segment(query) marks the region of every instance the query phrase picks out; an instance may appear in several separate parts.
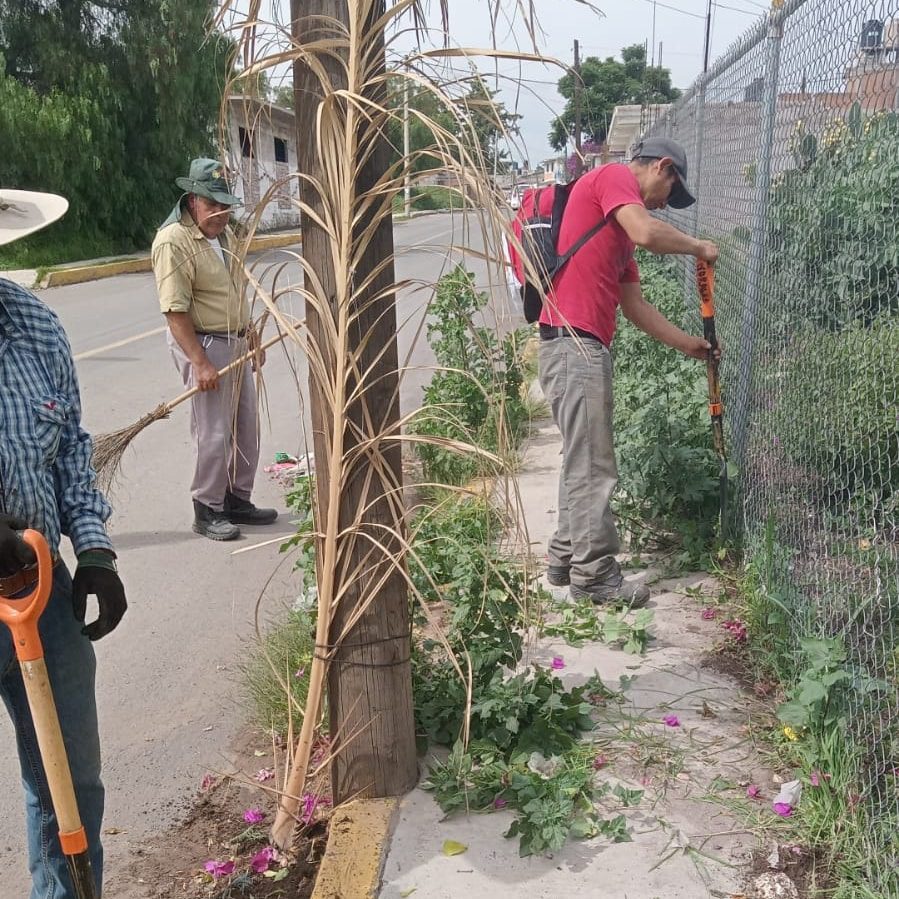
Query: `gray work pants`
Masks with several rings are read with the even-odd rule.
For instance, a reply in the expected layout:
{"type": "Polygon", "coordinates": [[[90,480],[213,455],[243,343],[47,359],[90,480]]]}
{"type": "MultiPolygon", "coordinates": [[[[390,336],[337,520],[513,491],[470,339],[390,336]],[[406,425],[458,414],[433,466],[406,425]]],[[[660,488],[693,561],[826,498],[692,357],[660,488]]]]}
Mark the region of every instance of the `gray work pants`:
{"type": "MultiPolygon", "coordinates": [[[[217,390],[199,392],[191,399],[191,433],[194,446],[195,468],[191,489],[193,499],[215,510],[222,510],[227,490],[242,499],[249,500],[253,489],[259,456],[259,436],[256,393],[250,365],[246,364],[219,379],[217,390]]],[[[211,364],[219,370],[247,351],[246,338],[226,337],[197,334],[211,364]]],[[[169,348],[186,388],[194,387],[193,367],[169,331],[167,335],[169,348]]]]}
{"type": "Polygon", "coordinates": [[[613,440],[612,360],[609,350],[598,341],[568,337],[558,337],[550,340],[540,340],[538,355],[540,383],[563,441],[563,460],[559,483],[558,516],[557,528],[548,545],[549,565],[570,568],[571,583],[583,587],[620,583],[621,573],[615,555],[619,550],[619,539],[609,502],[618,481],[613,440]]]}

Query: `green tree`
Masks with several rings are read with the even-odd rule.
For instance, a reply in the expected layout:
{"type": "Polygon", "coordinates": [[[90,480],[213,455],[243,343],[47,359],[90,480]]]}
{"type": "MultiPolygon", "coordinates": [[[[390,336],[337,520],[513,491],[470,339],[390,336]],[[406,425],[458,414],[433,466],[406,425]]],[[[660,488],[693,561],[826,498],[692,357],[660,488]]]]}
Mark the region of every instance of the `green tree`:
{"type": "MultiPolygon", "coordinates": [[[[508,112],[503,104],[495,100],[495,92],[491,91],[478,79],[470,83],[467,91],[459,100],[455,116],[433,93],[410,82],[408,88],[408,100],[410,112],[410,153],[438,149],[432,129],[420,118],[425,116],[484,156],[489,170],[493,168],[494,154],[498,152],[497,163],[499,170],[505,170],[508,154],[503,150],[498,150],[499,141],[504,133],[514,130],[518,116],[508,112]],[[469,119],[470,126],[463,126],[458,117],[460,113],[469,119]]],[[[387,105],[395,114],[387,129],[389,141],[393,148],[394,161],[400,159],[403,148],[404,81],[400,78],[394,78],[389,81],[387,105]]],[[[426,152],[417,158],[413,166],[414,173],[433,171],[443,167],[438,158],[428,156],[426,152]]]]}
{"type": "Polygon", "coordinates": [[[70,212],[55,228],[15,245],[15,257],[35,265],[58,262],[89,252],[115,252],[147,247],[154,231],[178,196],[173,180],[196,154],[214,154],[222,94],[230,64],[231,44],[219,35],[207,34],[215,0],[0,0],[0,42],[5,49],[0,68],[0,183],[60,192],[70,199],[70,212]]]}
{"type": "MultiPolygon", "coordinates": [[[[582,139],[601,143],[605,140],[615,106],[625,104],[660,104],[672,102],[680,96],[680,91],[672,86],[670,72],[667,68],[647,65],[645,48],[641,43],[623,48],[620,61],[612,57],[602,60],[597,57],[588,57],[581,63],[581,78],[583,82],[581,110],[582,126],[582,139]]],[[[567,101],[563,113],[552,122],[549,143],[558,151],[562,151],[575,131],[574,74],[568,73],[558,81],[558,91],[567,101]]]]}

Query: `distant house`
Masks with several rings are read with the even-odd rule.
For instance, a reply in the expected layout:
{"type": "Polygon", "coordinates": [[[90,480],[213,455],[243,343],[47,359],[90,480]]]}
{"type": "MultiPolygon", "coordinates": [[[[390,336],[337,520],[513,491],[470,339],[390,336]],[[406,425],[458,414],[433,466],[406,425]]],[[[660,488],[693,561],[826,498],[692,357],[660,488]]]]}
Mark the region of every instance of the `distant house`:
{"type": "Polygon", "coordinates": [[[632,105],[620,105],[615,107],[613,113],[605,143],[605,150],[602,161],[607,162],[620,162],[629,161],[631,150],[641,134],[651,131],[657,122],[663,118],[670,108],[670,104],[655,104],[650,106],[632,105]]]}
{"type": "Polygon", "coordinates": [[[228,166],[235,178],[234,192],[244,203],[243,216],[250,218],[259,211],[258,229],[264,231],[298,226],[300,221],[298,203],[299,191],[297,178],[290,175],[297,172],[297,155],[295,119],[293,111],[258,98],[246,96],[233,96],[229,98],[228,136],[228,166]]]}

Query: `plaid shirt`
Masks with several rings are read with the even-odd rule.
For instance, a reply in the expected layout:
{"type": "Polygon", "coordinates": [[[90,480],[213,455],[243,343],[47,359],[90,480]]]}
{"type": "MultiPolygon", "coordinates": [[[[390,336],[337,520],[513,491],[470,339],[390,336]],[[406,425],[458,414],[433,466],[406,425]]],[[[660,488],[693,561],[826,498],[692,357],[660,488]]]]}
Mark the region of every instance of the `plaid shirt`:
{"type": "Polygon", "coordinates": [[[70,537],[76,555],[90,548],[112,548],[105,526],[111,510],[101,492],[95,486],[91,464],[92,446],[90,437],[80,426],[81,409],[78,385],[70,345],[57,316],[31,292],[0,278],[0,510],[20,517],[45,537],[53,554],[58,552],[61,533],[70,537]]]}

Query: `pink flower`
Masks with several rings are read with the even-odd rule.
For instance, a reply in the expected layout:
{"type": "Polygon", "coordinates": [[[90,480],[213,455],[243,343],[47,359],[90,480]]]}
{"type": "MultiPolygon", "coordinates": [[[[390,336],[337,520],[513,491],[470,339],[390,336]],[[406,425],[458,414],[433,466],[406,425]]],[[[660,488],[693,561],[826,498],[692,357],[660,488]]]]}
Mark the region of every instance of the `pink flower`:
{"type": "Polygon", "coordinates": [[[746,642],[747,638],[747,631],[745,625],[738,619],[724,621],[721,626],[727,630],[738,643],[746,642]]]}
{"type": "Polygon", "coordinates": [[[701,616],[703,620],[711,620],[717,617],[717,609],[710,607],[706,607],[701,612],[701,616]]]}
{"type": "Polygon", "coordinates": [[[260,808],[249,808],[243,814],[244,821],[250,824],[260,824],[265,818],[265,814],[260,808]]]}
{"type": "Polygon", "coordinates": [[[506,807],[508,803],[504,798],[500,797],[495,797],[493,804],[494,808],[498,810],[506,807]]]}
{"type": "Polygon", "coordinates": [[[817,770],[815,770],[810,773],[810,782],[812,786],[819,787],[822,780],[827,781],[831,780],[831,775],[828,773],[823,773],[817,770]]]}
{"type": "Polygon", "coordinates": [[[793,807],[790,804],[781,802],[775,802],[772,807],[776,814],[782,817],[790,817],[793,811],[793,807]]]}
{"type": "Polygon", "coordinates": [[[751,784],[746,788],[746,796],[751,799],[759,799],[761,795],[761,789],[757,785],[751,784]]]}
{"type": "Polygon", "coordinates": [[[200,789],[205,792],[209,790],[216,785],[217,779],[212,773],[206,773],[202,779],[200,789]]]}
{"type": "Polygon", "coordinates": [[[204,870],[210,874],[216,880],[228,876],[234,872],[235,864],[233,860],[225,861],[209,860],[204,865],[204,870]]]}
{"type": "Polygon", "coordinates": [[[274,778],[274,770],[270,768],[262,768],[254,775],[254,779],[259,782],[265,782],[274,778]]]}
{"type": "Polygon", "coordinates": [[[303,805],[303,810],[301,818],[304,824],[310,824],[317,808],[320,803],[320,799],[312,794],[307,793],[303,795],[302,799],[303,805]]]}
{"type": "Polygon", "coordinates": [[[605,756],[600,754],[595,757],[593,761],[593,766],[594,770],[599,770],[607,765],[607,760],[605,756]]]}
{"type": "Polygon", "coordinates": [[[301,666],[294,674],[294,678],[298,679],[302,678],[305,674],[306,668],[301,666]]]}
{"type": "Polygon", "coordinates": [[[674,714],[668,714],[663,719],[664,724],[669,727],[675,728],[680,726],[679,718],[674,714]]]}
{"type": "Polygon", "coordinates": [[[551,668],[554,670],[560,670],[565,668],[565,663],[563,658],[559,656],[554,656],[551,662],[551,668]]]}
{"type": "Polygon", "coordinates": [[[271,847],[265,847],[253,856],[250,863],[251,869],[254,873],[259,874],[266,872],[272,862],[276,860],[277,856],[277,851],[271,847]]]}

